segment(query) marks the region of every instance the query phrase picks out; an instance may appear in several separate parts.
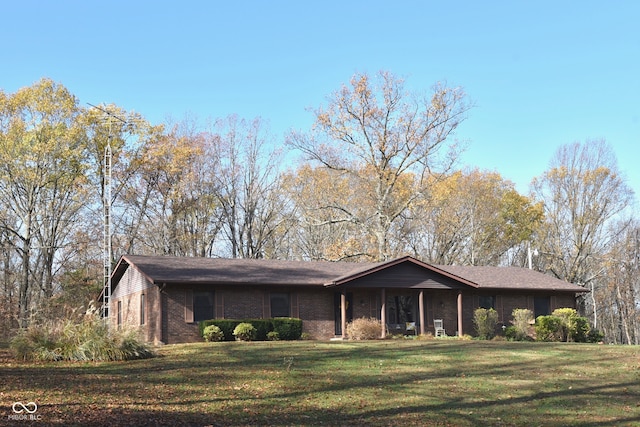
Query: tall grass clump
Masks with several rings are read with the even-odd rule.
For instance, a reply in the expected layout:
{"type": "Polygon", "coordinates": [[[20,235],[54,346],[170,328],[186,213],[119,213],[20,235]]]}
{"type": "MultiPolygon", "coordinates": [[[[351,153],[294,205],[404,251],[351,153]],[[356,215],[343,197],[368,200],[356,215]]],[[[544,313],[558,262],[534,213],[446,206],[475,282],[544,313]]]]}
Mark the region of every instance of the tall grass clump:
{"type": "Polygon", "coordinates": [[[95,309],[90,309],[84,316],[76,320],[62,320],[43,322],[39,324],[34,324],[20,331],[12,340],[10,346],[15,358],[30,361],[119,361],[153,357],[153,353],[150,347],[140,339],[136,331],[128,330],[111,330],[95,309]]]}

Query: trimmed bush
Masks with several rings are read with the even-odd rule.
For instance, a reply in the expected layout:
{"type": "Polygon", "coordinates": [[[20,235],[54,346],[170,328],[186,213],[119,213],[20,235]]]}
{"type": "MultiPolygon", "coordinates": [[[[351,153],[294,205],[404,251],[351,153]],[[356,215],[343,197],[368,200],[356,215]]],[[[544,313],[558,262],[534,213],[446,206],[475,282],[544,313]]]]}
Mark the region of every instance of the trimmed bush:
{"type": "Polygon", "coordinates": [[[358,318],[347,324],[346,331],[348,338],[354,340],[369,340],[380,339],[382,332],[382,327],[380,321],[374,318],[366,318],[358,318]]]}
{"type": "Polygon", "coordinates": [[[236,338],[236,340],[245,341],[251,341],[255,340],[257,335],[257,331],[255,327],[250,323],[244,322],[237,325],[234,329],[233,334],[236,338]]]}
{"type": "Polygon", "coordinates": [[[272,341],[279,341],[280,339],[279,333],[275,331],[270,331],[267,335],[267,340],[272,341]]]}
{"type": "Polygon", "coordinates": [[[236,327],[241,323],[250,323],[256,330],[256,335],[255,340],[263,341],[268,339],[269,332],[273,331],[277,331],[281,340],[296,340],[301,338],[302,332],[302,320],[294,318],[275,318],[273,319],[215,319],[203,321],[199,323],[200,332],[203,337],[204,329],[209,326],[214,325],[220,328],[224,336],[224,341],[234,341],[236,338],[233,332],[236,327]]]}
{"type": "Polygon", "coordinates": [[[202,335],[206,342],[218,342],[224,340],[224,334],[218,326],[214,325],[209,325],[204,328],[202,335]]]}
{"type": "Polygon", "coordinates": [[[492,308],[488,309],[483,308],[479,308],[474,311],[474,315],[473,319],[477,334],[480,339],[484,339],[488,340],[493,338],[496,333],[496,328],[498,321],[498,315],[497,311],[492,308]]]}
{"type": "Polygon", "coordinates": [[[297,340],[301,338],[302,332],[302,320],[295,318],[272,318],[271,321],[273,327],[273,331],[277,332],[280,339],[285,340],[297,340]]]}

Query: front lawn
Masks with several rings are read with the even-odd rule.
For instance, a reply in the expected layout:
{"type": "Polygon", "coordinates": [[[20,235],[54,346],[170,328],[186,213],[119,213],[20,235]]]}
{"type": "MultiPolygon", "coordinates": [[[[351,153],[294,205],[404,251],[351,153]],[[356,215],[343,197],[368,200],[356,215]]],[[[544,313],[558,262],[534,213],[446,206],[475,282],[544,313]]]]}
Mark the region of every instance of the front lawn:
{"type": "Polygon", "coordinates": [[[640,348],[584,344],[500,342],[444,340],[389,340],[366,342],[233,342],[174,345],[159,348],[157,358],[124,362],[22,364],[8,358],[6,349],[0,349],[0,425],[15,421],[19,425],[110,425],[168,425],[230,426],[239,425],[362,425],[531,426],[640,425],[640,348]],[[31,420],[25,417],[18,421],[12,409],[14,402],[36,402],[37,410],[31,420]]]}

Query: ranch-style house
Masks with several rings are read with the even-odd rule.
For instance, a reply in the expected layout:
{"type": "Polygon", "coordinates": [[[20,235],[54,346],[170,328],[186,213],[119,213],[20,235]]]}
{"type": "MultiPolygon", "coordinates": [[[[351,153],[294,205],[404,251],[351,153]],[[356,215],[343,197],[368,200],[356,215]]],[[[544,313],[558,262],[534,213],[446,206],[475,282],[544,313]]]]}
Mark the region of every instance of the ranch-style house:
{"type": "Polygon", "coordinates": [[[371,263],[326,262],[125,255],[118,262],[111,277],[110,320],[114,327],[137,327],[147,341],[159,344],[201,341],[197,322],[210,319],[233,319],[293,317],[302,319],[303,332],[316,339],[344,338],[347,323],[356,318],[365,317],[377,318],[384,325],[383,334],[407,333],[445,335],[474,334],[473,311],[479,307],[496,309],[501,323],[508,325],[514,308],[529,308],[537,316],[551,313],[556,308],[576,306],[576,293],[585,292],[584,288],[529,269],[510,267],[445,266],[429,264],[408,256],[385,262],[371,263]]]}

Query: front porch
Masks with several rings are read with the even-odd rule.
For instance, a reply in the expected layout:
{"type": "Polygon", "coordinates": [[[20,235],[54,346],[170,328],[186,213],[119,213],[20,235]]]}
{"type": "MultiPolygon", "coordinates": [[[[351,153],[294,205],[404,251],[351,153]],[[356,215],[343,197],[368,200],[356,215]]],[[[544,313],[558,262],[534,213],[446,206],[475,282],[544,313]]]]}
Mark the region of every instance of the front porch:
{"type": "Polygon", "coordinates": [[[385,338],[388,334],[409,334],[422,335],[430,333],[434,335],[444,332],[448,335],[458,335],[460,331],[464,331],[463,326],[465,319],[463,307],[463,295],[462,290],[402,289],[394,288],[368,289],[356,289],[350,290],[345,287],[334,294],[334,309],[335,331],[336,337],[346,338],[346,325],[354,319],[364,317],[375,318],[379,320],[382,326],[382,333],[381,338],[385,338]],[[435,320],[442,320],[442,325],[435,325],[435,320]]]}

